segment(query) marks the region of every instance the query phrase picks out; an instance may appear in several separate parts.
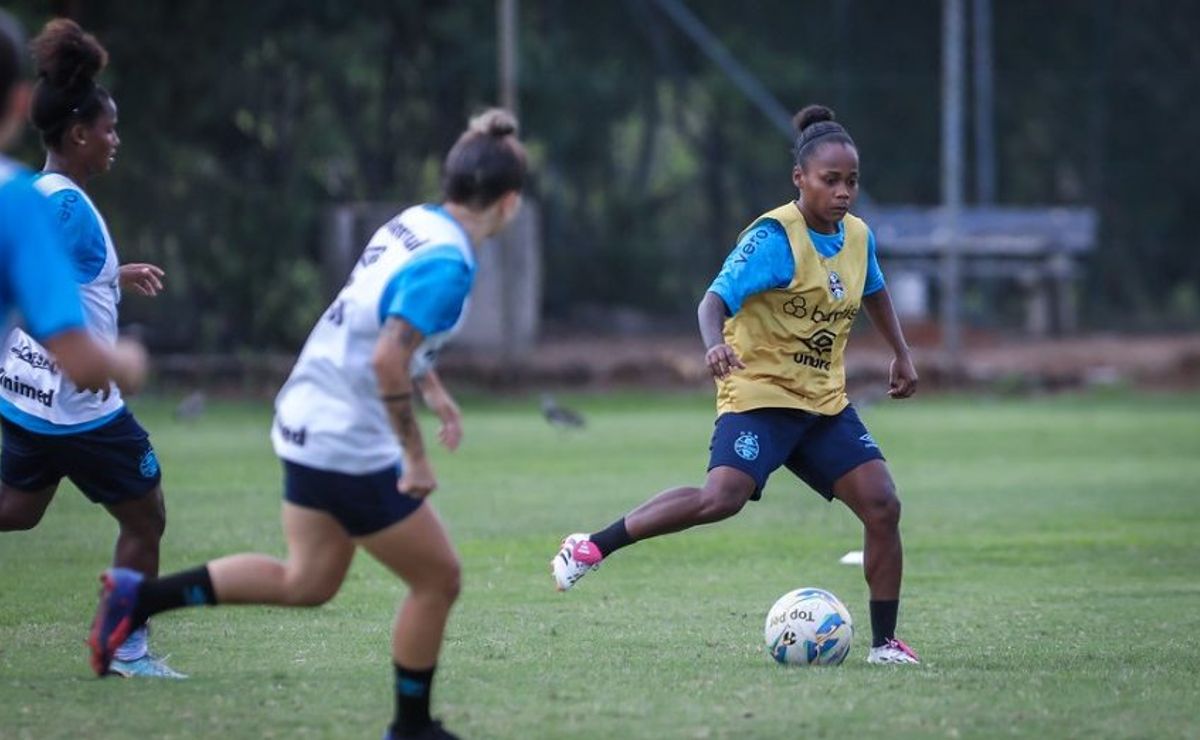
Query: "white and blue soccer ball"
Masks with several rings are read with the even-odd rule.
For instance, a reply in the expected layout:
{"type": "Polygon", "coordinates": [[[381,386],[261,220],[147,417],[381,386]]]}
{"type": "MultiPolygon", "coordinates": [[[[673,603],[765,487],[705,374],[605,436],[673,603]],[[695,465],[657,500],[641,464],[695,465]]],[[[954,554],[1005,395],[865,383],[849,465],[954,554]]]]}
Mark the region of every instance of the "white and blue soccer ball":
{"type": "Polygon", "coordinates": [[[850,613],[839,599],[827,590],[806,587],[790,591],[778,599],[767,614],[764,634],[767,651],[779,663],[802,665],[837,665],[843,662],[849,651],[853,640],[853,627],[850,613]]]}

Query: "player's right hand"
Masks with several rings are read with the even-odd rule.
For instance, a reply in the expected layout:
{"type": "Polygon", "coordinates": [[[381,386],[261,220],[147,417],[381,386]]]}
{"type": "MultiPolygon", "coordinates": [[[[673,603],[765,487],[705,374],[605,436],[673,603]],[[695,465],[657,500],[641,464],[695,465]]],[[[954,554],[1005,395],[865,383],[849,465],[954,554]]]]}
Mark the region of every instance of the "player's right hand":
{"type": "Polygon", "coordinates": [[[705,361],[714,377],[718,379],[722,379],[728,376],[736,369],[744,369],[745,366],[735,352],[728,344],[720,343],[708,349],[705,356],[705,361]]]}
{"type": "Polygon", "coordinates": [[[416,498],[421,499],[429,495],[436,489],[437,485],[431,465],[425,458],[414,462],[406,462],[398,485],[399,492],[416,498]]]}
{"type": "MultiPolygon", "coordinates": [[[[148,356],[146,350],[138,341],[126,338],[120,338],[111,351],[112,379],[125,395],[137,393],[145,383],[148,365],[148,356]]],[[[103,394],[107,396],[108,388],[106,383],[103,394]]]]}

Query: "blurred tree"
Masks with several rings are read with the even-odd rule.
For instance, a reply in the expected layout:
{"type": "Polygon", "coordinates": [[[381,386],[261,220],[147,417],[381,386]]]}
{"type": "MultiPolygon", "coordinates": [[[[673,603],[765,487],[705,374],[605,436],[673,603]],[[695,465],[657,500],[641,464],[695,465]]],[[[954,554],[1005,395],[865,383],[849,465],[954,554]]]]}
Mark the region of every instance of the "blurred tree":
{"type": "MultiPolygon", "coordinates": [[[[129,300],[124,317],[148,325],[150,341],[159,349],[295,348],[324,302],[318,268],[322,213],[330,203],[367,199],[406,203],[437,197],[438,163],[470,112],[495,100],[494,3],[441,0],[287,0],[131,3],[114,0],[17,0],[15,9],[33,30],[52,12],[70,14],[99,36],[113,55],[106,79],[120,106],[123,147],[115,172],[96,181],[96,196],[127,259],[160,261],[168,270],[172,288],[155,302],[129,300]]],[[[599,3],[542,0],[521,3],[521,113],[537,173],[532,188],[545,205],[546,310],[559,317],[586,306],[631,306],[655,315],[686,317],[745,222],[791,195],[789,144],[648,0],[599,3]]],[[[1093,203],[1102,210],[1102,248],[1092,262],[1086,306],[1094,325],[1156,325],[1156,320],[1200,321],[1200,253],[1189,245],[1195,225],[1197,153],[1185,134],[1200,123],[1191,88],[1200,76],[1200,54],[1191,37],[1200,15],[1200,3],[1152,0],[1134,5],[1113,0],[1008,0],[994,4],[999,198],[1000,203],[1093,203]]],[[[879,202],[934,203],[938,197],[939,1],[688,0],[687,5],[784,104],[831,103],[855,136],[863,155],[864,183],[879,202]]],[[[31,135],[23,154],[33,164],[40,158],[31,135]]]]}

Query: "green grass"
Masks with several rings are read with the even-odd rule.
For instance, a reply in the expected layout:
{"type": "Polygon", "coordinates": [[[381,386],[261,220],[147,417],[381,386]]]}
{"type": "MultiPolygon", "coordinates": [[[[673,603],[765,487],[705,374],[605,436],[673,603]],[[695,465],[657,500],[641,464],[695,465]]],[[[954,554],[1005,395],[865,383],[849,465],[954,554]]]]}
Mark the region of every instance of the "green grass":
{"type": "MultiPolygon", "coordinates": [[[[720,525],[638,545],[616,556],[567,595],[554,594],[546,565],[563,533],[598,528],[660,488],[701,479],[712,415],[708,398],[642,395],[575,399],[592,422],[584,434],[561,435],[543,425],[533,402],[467,402],[467,441],[457,457],[437,456],[442,487],[434,497],[465,559],[465,593],[452,619],[435,694],[435,713],[467,737],[555,738],[668,737],[1195,737],[1200,735],[1200,421],[1200,395],[1117,395],[1011,401],[947,398],[874,406],[863,414],[890,458],[905,502],[906,581],[900,632],[926,660],[918,669],[866,666],[866,592],[859,570],[836,563],[843,552],[860,547],[860,527],[842,505],[829,505],[782,474],[773,479],[764,501],[720,525]],[[803,584],[829,588],[845,600],[862,629],[846,664],[832,669],[787,669],[771,663],[761,645],[764,613],[780,593],[803,584]]],[[[376,737],[391,715],[388,628],[403,587],[382,568],[360,554],[338,599],[318,610],[243,608],[183,611],[157,618],[153,644],[192,679],[177,683],[92,679],[81,642],[94,605],[95,576],[108,560],[114,528],[105,513],[65,486],[39,529],[0,536],[0,738],[149,737],[376,737]]],[[[176,424],[163,405],[143,403],[137,410],[154,437],[165,471],[169,518],[163,568],[175,569],[241,549],[280,554],[278,466],[269,449],[267,405],[221,405],[194,425],[176,424]]]]}

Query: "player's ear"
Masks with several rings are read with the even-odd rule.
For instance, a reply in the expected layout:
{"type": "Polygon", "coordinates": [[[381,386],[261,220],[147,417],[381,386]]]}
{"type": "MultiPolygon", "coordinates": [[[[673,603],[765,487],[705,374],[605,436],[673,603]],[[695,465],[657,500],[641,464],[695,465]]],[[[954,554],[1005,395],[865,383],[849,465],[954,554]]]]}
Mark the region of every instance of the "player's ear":
{"type": "Polygon", "coordinates": [[[67,132],[67,139],[76,146],[86,146],[88,137],[87,128],[82,122],[76,122],[70,126],[67,132]]]}
{"type": "Polygon", "coordinates": [[[506,225],[512,221],[520,209],[522,198],[521,191],[517,190],[511,190],[500,198],[500,209],[501,223],[506,225]]]}
{"type": "Polygon", "coordinates": [[[803,182],[804,172],[802,168],[798,163],[793,168],[793,182],[796,187],[801,190],[803,189],[803,182]]]}

